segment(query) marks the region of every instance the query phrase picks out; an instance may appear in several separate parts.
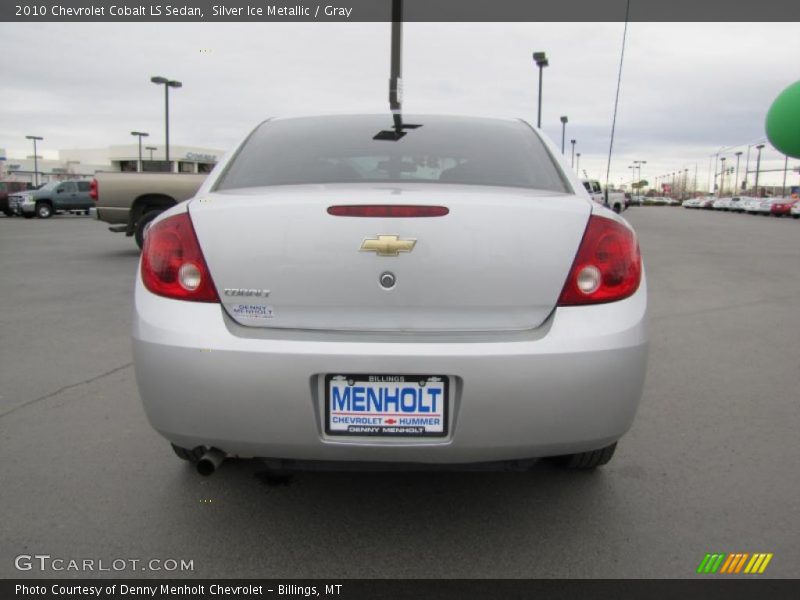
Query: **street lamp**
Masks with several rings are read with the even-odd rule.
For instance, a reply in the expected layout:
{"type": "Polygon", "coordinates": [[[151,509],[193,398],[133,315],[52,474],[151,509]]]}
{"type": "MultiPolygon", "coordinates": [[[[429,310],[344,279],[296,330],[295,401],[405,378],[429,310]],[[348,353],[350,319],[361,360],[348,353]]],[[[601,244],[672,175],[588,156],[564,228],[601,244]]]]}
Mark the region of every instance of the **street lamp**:
{"type": "Polygon", "coordinates": [[[788,164],[788,155],[785,155],[784,173],[781,196],[785,198],[785,191],[787,174],[788,164]]]}
{"type": "Polygon", "coordinates": [[[562,154],[563,155],[565,151],[565,128],[568,121],[568,117],[566,116],[562,116],[561,115],[560,120],[562,124],[562,142],[561,146],[562,154]]]}
{"type": "Polygon", "coordinates": [[[38,162],[37,147],[36,142],[44,139],[43,137],[37,136],[27,135],[26,138],[33,141],[34,157],[34,186],[38,186],[38,162]]]}
{"type": "Polygon", "coordinates": [[[571,166],[574,167],[575,157],[575,150],[576,140],[572,138],[571,143],[572,148],[571,155],[571,166]]]}
{"type": "Polygon", "coordinates": [[[144,148],[150,152],[149,160],[152,161],[153,159],[153,151],[154,151],[158,148],[153,146],[152,146],[148,146],[144,148]]]}
{"type": "Polygon", "coordinates": [[[538,104],[537,115],[537,127],[541,129],[541,119],[542,97],[542,84],[543,68],[550,65],[544,52],[533,52],[533,59],[539,70],[538,104]]]}
{"type": "Polygon", "coordinates": [[[724,186],[725,165],[726,157],[721,157],[720,159],[721,163],[720,174],[721,177],[719,190],[718,197],[721,198],[723,194],[724,186]]]}
{"type": "Polygon", "coordinates": [[[760,167],[761,152],[765,145],[766,144],[760,144],[756,147],[758,151],[757,156],[757,160],[755,182],[754,186],[755,188],[755,193],[756,197],[760,197],[758,186],[760,167]]]}
{"type": "Polygon", "coordinates": [[[632,170],[631,179],[631,191],[633,191],[634,183],[635,183],[636,171],[636,165],[630,165],[628,168],[632,170]]]}
{"type": "Polygon", "coordinates": [[[179,88],[182,87],[182,82],[168,79],[160,76],[155,76],[150,79],[153,84],[163,84],[165,91],[165,154],[168,167],[169,169],[169,87],[179,88]]]}
{"type": "MultiPolygon", "coordinates": [[[[640,185],[642,180],[641,173],[641,165],[647,163],[647,161],[639,160],[635,160],[633,165],[637,165],[638,169],[638,181],[640,185]]],[[[641,187],[637,188],[637,189],[641,190],[641,187]]]]}
{"type": "Polygon", "coordinates": [[[137,172],[141,172],[143,170],[142,161],[142,137],[146,137],[150,134],[145,132],[132,131],[130,132],[132,136],[138,136],[138,157],[137,172]]]}
{"type": "Polygon", "coordinates": [[[738,194],[739,188],[739,183],[738,179],[739,169],[740,158],[743,153],[742,151],[735,152],[736,158],[736,163],[734,191],[734,195],[738,194]]]}
{"type": "Polygon", "coordinates": [[[688,175],[689,169],[687,168],[685,169],[684,170],[684,178],[682,191],[681,196],[681,200],[685,199],[687,194],[686,194],[688,186],[688,175]]]}
{"type": "Polygon", "coordinates": [[[580,172],[580,168],[579,165],[580,161],[581,153],[577,153],[576,156],[576,171],[579,175],[580,172]]]}

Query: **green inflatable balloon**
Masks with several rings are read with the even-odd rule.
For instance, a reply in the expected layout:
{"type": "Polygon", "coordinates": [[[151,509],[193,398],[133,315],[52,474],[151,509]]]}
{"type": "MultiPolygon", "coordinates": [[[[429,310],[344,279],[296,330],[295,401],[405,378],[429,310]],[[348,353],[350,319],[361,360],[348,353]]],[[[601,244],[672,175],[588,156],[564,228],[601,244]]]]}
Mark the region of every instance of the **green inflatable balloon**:
{"type": "Polygon", "coordinates": [[[775,100],[769,110],[766,119],[766,133],[769,140],[774,147],[784,154],[794,158],[800,158],[800,80],[786,88],[775,100]]]}

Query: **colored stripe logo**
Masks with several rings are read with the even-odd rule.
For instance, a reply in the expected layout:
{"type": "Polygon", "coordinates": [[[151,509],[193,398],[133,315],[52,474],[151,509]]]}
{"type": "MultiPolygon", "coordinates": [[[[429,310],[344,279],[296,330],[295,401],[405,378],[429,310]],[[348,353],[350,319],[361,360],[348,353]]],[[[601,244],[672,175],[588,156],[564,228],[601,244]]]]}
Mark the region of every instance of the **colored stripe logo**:
{"type": "Polygon", "coordinates": [[[697,568],[697,574],[763,574],[767,566],[773,557],[773,553],[707,553],[697,568]]]}

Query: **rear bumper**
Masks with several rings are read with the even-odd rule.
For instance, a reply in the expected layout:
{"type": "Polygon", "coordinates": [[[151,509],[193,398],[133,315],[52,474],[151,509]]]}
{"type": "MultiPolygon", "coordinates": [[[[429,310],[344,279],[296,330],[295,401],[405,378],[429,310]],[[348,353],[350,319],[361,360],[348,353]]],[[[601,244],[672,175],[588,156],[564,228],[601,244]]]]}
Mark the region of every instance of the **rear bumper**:
{"type": "Polygon", "coordinates": [[[517,460],[585,451],[602,447],[619,439],[631,426],[640,398],[647,361],[646,284],[643,278],[639,291],[628,299],[611,304],[557,309],[544,325],[535,331],[427,338],[360,334],[254,331],[231,322],[219,305],[174,301],[152,295],[137,282],[133,342],[136,377],[146,413],[153,427],[171,442],[184,447],[215,446],[232,455],[310,461],[350,461],[447,464],[517,460]],[[450,378],[449,435],[445,438],[375,440],[326,436],[324,424],[324,374],[339,373],[444,374],[450,378]]]}

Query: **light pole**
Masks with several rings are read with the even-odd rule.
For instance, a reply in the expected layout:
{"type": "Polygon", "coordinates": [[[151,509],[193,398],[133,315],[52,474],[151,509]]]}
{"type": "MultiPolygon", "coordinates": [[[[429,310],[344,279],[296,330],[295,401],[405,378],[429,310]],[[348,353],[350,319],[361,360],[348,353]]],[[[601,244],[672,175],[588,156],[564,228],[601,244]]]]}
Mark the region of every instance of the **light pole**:
{"type": "Polygon", "coordinates": [[[34,186],[38,186],[38,163],[37,146],[36,142],[44,139],[43,137],[37,136],[27,135],[26,138],[33,141],[34,157],[34,186]]]}
{"type": "Polygon", "coordinates": [[[718,194],[718,198],[721,198],[723,194],[724,186],[725,165],[726,157],[719,158],[721,162],[720,175],[721,177],[719,190],[718,194]]]}
{"type": "MultiPolygon", "coordinates": [[[[641,184],[641,165],[647,163],[647,161],[638,160],[634,160],[634,165],[637,165],[638,169],[638,177],[637,179],[639,184],[641,184]]],[[[640,187],[638,188],[639,192],[642,188],[640,187]]]]}
{"type": "Polygon", "coordinates": [[[576,171],[579,175],[580,172],[580,168],[579,165],[580,161],[581,153],[577,153],[576,156],[576,171]]]}
{"type": "Polygon", "coordinates": [[[689,170],[687,167],[684,171],[684,179],[682,192],[681,196],[681,200],[685,199],[687,194],[686,194],[688,187],[688,174],[689,170]]]}
{"type": "Polygon", "coordinates": [[[758,152],[757,155],[757,160],[755,180],[755,185],[754,183],[756,197],[760,197],[758,186],[759,175],[760,169],[760,164],[761,152],[765,145],[766,144],[760,144],[756,146],[758,152]]]}
{"type": "Polygon", "coordinates": [[[785,192],[786,182],[788,163],[788,155],[785,155],[784,173],[781,196],[785,198],[785,192]]]}
{"type": "Polygon", "coordinates": [[[742,151],[735,152],[736,158],[736,169],[734,191],[734,195],[738,194],[739,188],[739,179],[738,181],[740,157],[743,153],[742,151]]]}
{"type": "Polygon", "coordinates": [[[542,94],[543,68],[549,66],[549,64],[545,52],[539,52],[533,52],[533,59],[539,70],[538,104],[537,113],[537,127],[541,129],[542,94]]]}
{"type": "Polygon", "coordinates": [[[144,148],[150,152],[149,160],[152,161],[153,159],[153,151],[154,151],[158,148],[153,146],[152,146],[148,146],[144,148]]]}
{"type": "Polygon", "coordinates": [[[628,168],[632,170],[631,177],[631,193],[633,190],[635,181],[636,171],[636,165],[634,164],[635,165],[630,165],[628,168]]]}
{"type": "Polygon", "coordinates": [[[561,143],[562,156],[565,152],[565,128],[568,121],[568,117],[566,116],[562,116],[561,115],[560,120],[562,124],[562,145],[561,143]]]}
{"type": "Polygon", "coordinates": [[[151,78],[151,82],[155,84],[163,84],[165,91],[165,155],[168,168],[170,159],[169,156],[169,87],[179,88],[183,86],[180,81],[170,80],[164,77],[159,76],[155,76],[151,78]]]}
{"type": "Polygon", "coordinates": [[[137,172],[142,172],[143,168],[142,161],[142,137],[146,137],[149,136],[149,133],[134,131],[130,132],[132,136],[138,136],[138,157],[137,172]]]}
{"type": "Polygon", "coordinates": [[[576,140],[572,138],[571,143],[572,148],[571,153],[572,153],[571,158],[571,166],[574,167],[575,159],[575,150],[576,140]]]}

